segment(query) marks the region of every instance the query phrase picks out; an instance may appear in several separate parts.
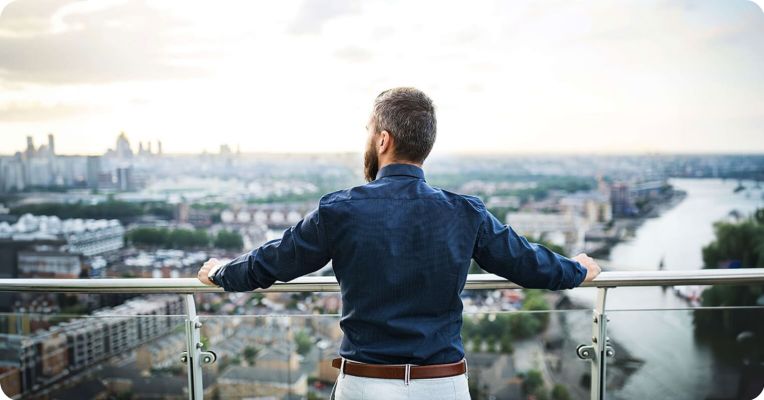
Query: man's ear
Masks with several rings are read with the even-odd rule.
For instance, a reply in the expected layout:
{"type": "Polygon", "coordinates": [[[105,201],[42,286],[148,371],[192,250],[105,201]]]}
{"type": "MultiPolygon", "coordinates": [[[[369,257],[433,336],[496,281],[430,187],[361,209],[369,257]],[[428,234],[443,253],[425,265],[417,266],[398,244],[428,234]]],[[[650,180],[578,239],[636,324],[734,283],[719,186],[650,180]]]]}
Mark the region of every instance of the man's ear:
{"type": "Polygon", "coordinates": [[[392,139],[391,135],[385,130],[384,130],[380,132],[380,139],[378,143],[379,151],[382,154],[388,151],[389,150],[391,145],[392,139]]]}

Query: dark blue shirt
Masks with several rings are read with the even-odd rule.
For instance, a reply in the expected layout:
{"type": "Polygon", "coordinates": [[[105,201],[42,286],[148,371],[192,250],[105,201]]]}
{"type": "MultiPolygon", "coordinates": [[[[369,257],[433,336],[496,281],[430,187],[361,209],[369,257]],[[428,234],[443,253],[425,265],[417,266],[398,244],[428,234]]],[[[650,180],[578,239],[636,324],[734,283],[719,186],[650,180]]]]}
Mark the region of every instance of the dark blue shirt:
{"type": "Polygon", "coordinates": [[[227,291],[247,291],[271,286],[276,280],[287,281],[315,271],[326,265],[330,260],[341,289],[342,305],[341,327],[344,333],[340,354],[347,359],[369,363],[407,363],[424,365],[457,362],[465,356],[460,335],[463,305],[460,298],[472,258],[484,269],[528,288],[565,289],[577,286],[584,280],[587,271],[579,263],[528,241],[494,217],[477,197],[456,194],[428,185],[421,168],[407,164],[393,164],[381,168],[374,181],[364,185],[328,194],[322,197],[318,207],[293,227],[286,230],[281,239],[273,240],[223,266],[213,278],[227,291]]]}

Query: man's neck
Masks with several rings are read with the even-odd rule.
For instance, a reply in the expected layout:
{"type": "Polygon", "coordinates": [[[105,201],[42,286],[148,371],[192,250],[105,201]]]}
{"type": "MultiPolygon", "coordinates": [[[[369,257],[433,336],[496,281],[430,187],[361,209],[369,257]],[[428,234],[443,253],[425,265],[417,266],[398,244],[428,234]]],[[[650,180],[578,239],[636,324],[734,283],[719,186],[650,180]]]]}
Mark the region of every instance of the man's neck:
{"type": "Polygon", "coordinates": [[[422,163],[417,163],[409,161],[390,159],[392,160],[380,160],[379,169],[381,169],[391,164],[405,164],[417,166],[417,167],[422,168],[422,163]]]}

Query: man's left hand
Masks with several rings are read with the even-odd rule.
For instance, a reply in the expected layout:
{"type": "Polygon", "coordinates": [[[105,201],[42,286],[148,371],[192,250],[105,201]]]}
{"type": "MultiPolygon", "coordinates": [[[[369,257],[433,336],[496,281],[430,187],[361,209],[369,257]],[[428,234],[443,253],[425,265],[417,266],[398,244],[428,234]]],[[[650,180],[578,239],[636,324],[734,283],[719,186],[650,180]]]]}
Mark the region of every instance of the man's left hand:
{"type": "Polygon", "coordinates": [[[197,277],[202,283],[206,285],[215,286],[215,284],[209,280],[209,275],[215,272],[219,268],[223,265],[223,262],[215,258],[212,258],[205,262],[198,272],[197,277]]]}

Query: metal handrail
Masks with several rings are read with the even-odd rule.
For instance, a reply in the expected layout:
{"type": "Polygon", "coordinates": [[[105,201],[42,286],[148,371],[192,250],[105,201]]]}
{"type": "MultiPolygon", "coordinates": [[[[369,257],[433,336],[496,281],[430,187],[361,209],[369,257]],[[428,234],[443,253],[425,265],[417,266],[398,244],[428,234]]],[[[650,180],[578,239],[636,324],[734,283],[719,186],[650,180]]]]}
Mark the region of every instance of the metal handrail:
{"type": "MultiPolygon", "coordinates": [[[[222,292],[221,288],[204,285],[195,278],[131,278],[108,279],[0,279],[0,292],[61,292],[84,293],[165,293],[184,294],[186,309],[186,349],[178,359],[186,364],[188,376],[188,400],[199,400],[204,398],[202,365],[214,362],[215,356],[213,352],[203,350],[200,333],[202,323],[197,315],[193,293],[208,292],[222,292]]],[[[586,282],[581,286],[597,288],[597,298],[593,312],[591,345],[582,344],[576,349],[577,357],[591,361],[591,400],[601,400],[605,398],[605,390],[607,359],[615,354],[607,336],[607,316],[605,302],[607,291],[615,287],[734,284],[751,284],[764,283],[764,268],[756,269],[721,269],[674,271],[612,271],[604,272],[591,282],[586,282]]],[[[303,277],[287,282],[278,282],[266,289],[258,289],[259,292],[336,292],[340,289],[336,277],[303,277]]],[[[469,274],[466,283],[466,289],[478,289],[521,288],[516,284],[494,274],[469,274]]]]}
{"type": "MultiPolygon", "coordinates": [[[[0,279],[0,292],[115,293],[182,293],[223,292],[221,288],[202,285],[196,278],[115,278],[113,279],[0,279]]],[[[701,285],[751,284],[764,283],[764,268],[714,269],[675,271],[614,271],[602,272],[593,282],[585,282],[580,286],[603,288],[648,286],[701,285]]],[[[266,289],[257,289],[256,292],[339,292],[339,286],[335,277],[301,277],[288,282],[278,282],[266,289]]],[[[466,289],[516,289],[520,286],[501,277],[491,274],[471,274],[467,276],[466,289]]]]}

